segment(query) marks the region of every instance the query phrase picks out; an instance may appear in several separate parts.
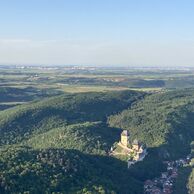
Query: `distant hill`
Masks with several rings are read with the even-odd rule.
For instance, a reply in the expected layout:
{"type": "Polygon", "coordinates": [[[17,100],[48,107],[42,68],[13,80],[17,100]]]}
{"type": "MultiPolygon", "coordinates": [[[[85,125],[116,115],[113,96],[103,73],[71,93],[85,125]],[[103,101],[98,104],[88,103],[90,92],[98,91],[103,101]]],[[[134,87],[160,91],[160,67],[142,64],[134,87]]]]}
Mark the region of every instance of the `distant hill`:
{"type": "Polygon", "coordinates": [[[8,87],[4,87],[0,86],[0,102],[20,102],[31,101],[40,98],[57,95],[58,94],[63,94],[61,93],[63,92],[52,89],[39,89],[32,87],[20,88],[8,87]]]}

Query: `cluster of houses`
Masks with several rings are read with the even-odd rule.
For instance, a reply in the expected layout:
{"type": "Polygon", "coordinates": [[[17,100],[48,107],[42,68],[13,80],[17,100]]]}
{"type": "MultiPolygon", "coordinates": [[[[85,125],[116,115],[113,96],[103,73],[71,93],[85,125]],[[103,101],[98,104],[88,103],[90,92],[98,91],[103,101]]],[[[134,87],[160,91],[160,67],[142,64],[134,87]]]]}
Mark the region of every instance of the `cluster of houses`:
{"type": "Polygon", "coordinates": [[[129,132],[127,130],[123,130],[123,132],[121,134],[121,138],[119,142],[117,143],[117,149],[111,148],[110,156],[111,155],[124,155],[128,156],[128,168],[133,164],[134,164],[139,161],[142,161],[146,155],[147,154],[147,150],[145,146],[136,139],[131,143],[129,141],[129,132]],[[119,150],[121,150],[120,152],[116,151],[119,149],[118,148],[120,148],[119,150]]]}
{"type": "MultiPolygon", "coordinates": [[[[144,184],[144,193],[147,194],[172,194],[173,192],[173,185],[178,175],[178,168],[179,168],[190,163],[191,159],[191,155],[188,155],[185,159],[181,159],[173,161],[164,161],[164,163],[167,167],[165,172],[162,172],[160,177],[155,178],[151,180],[146,180],[144,184]]],[[[129,137],[129,133],[127,130],[123,130],[121,134],[121,138],[119,142],[113,147],[111,149],[109,154],[115,156],[119,155],[123,155],[127,156],[128,160],[128,169],[133,164],[144,159],[147,154],[147,150],[145,146],[136,139],[131,143],[130,144],[129,137]]]]}
{"type": "Polygon", "coordinates": [[[144,186],[144,193],[147,194],[169,194],[173,193],[173,186],[174,182],[178,175],[178,168],[190,163],[191,156],[189,155],[185,158],[187,159],[181,159],[174,161],[166,161],[164,162],[167,166],[166,172],[162,172],[160,177],[152,180],[149,180],[145,181],[144,186]]]}

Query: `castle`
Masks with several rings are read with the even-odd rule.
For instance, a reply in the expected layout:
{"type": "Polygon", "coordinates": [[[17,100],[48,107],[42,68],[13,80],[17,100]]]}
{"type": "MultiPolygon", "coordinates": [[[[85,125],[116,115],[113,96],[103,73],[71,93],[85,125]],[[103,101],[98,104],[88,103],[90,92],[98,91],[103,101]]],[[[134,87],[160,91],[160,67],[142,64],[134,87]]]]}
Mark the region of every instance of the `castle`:
{"type": "Polygon", "coordinates": [[[128,130],[123,130],[121,134],[121,137],[119,143],[117,143],[117,148],[119,147],[120,147],[120,153],[117,152],[117,149],[114,152],[113,150],[113,155],[121,154],[129,156],[128,161],[128,167],[132,164],[133,164],[138,161],[142,161],[147,153],[146,147],[136,139],[131,143],[130,144],[129,139],[130,135],[128,130]]]}

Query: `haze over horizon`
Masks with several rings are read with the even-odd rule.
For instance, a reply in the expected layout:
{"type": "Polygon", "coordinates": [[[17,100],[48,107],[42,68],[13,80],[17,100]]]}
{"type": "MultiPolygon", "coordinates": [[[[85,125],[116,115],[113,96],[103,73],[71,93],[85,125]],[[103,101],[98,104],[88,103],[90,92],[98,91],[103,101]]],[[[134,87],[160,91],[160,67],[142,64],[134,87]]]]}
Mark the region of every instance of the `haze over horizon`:
{"type": "Polygon", "coordinates": [[[75,0],[72,1],[62,0],[53,1],[49,0],[36,0],[30,1],[20,0],[16,1],[12,0],[0,1],[0,22],[1,26],[0,37],[0,64],[42,64],[49,65],[54,64],[58,65],[63,64],[104,65],[155,66],[194,66],[194,27],[193,23],[194,19],[194,2],[190,0],[181,1],[155,0],[140,1],[124,0],[109,0],[105,1],[101,0],[96,1],[82,0],[83,1],[75,0]]]}

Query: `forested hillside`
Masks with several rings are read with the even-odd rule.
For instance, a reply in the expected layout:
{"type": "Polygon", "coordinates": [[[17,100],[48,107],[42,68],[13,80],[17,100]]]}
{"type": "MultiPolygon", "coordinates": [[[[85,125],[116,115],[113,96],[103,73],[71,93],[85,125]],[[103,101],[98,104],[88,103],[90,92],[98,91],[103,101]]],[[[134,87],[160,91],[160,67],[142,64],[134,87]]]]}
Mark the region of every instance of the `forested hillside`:
{"type": "Polygon", "coordinates": [[[47,132],[35,136],[27,141],[25,144],[36,149],[59,148],[71,149],[75,149],[86,153],[103,154],[106,154],[110,149],[110,148],[120,137],[121,130],[107,127],[107,125],[101,122],[87,122],[85,123],[81,123],[58,128],[56,128],[52,129],[47,132]]]}
{"type": "Polygon", "coordinates": [[[44,100],[37,102],[19,106],[13,109],[6,110],[1,112],[0,117],[0,131],[1,135],[0,140],[0,145],[18,143],[24,140],[29,138],[33,134],[37,134],[48,131],[48,130],[70,124],[78,123],[88,121],[106,121],[107,117],[129,107],[132,103],[144,96],[144,93],[138,92],[128,91],[123,92],[118,92],[96,93],[92,93],[69,95],[64,95],[44,100]]]}
{"type": "Polygon", "coordinates": [[[0,185],[0,193],[63,193],[80,194],[85,193],[89,194],[98,193],[126,193],[137,194],[142,193],[142,183],[132,178],[126,169],[126,165],[122,162],[116,159],[104,156],[96,155],[88,155],[78,151],[74,150],[57,149],[35,150],[25,147],[7,147],[0,150],[0,170],[1,174],[0,185]]]}
{"type": "Polygon", "coordinates": [[[126,163],[117,159],[107,156],[107,153],[114,142],[118,140],[120,136],[121,129],[107,127],[106,120],[109,115],[117,113],[131,106],[131,104],[142,98],[146,94],[139,92],[132,92],[128,91],[126,92],[90,93],[86,94],[64,95],[25,105],[22,105],[9,110],[3,111],[0,117],[0,129],[1,135],[0,139],[1,143],[0,152],[0,168],[1,176],[0,180],[1,184],[0,189],[1,193],[17,193],[21,192],[38,193],[42,193],[46,191],[49,193],[92,193],[136,193],[138,194],[143,192],[143,183],[137,179],[126,170],[126,163]]]}
{"type": "MultiPolygon", "coordinates": [[[[140,92],[129,91],[98,93],[89,93],[65,95],[54,97],[20,106],[7,110],[1,112],[0,121],[0,193],[41,193],[46,190],[49,193],[85,193],[89,194],[98,193],[139,194],[143,193],[143,184],[145,180],[154,178],[160,174],[164,169],[163,160],[178,158],[190,153],[190,144],[194,137],[194,90],[188,89],[163,93],[151,94],[147,94],[140,92]],[[136,138],[144,143],[148,146],[148,154],[143,161],[136,164],[128,170],[126,162],[120,160],[109,156],[107,154],[113,144],[119,140],[122,128],[130,131],[130,141],[136,138]]],[[[190,175],[190,185],[193,180],[192,175],[190,175]]]]}
{"type": "Polygon", "coordinates": [[[192,150],[191,155],[192,155],[192,159],[190,163],[190,165],[187,165],[183,167],[179,170],[179,174],[178,178],[175,183],[174,189],[174,193],[172,194],[186,193],[193,194],[194,192],[194,141],[193,141],[191,146],[192,150]]]}
{"type": "Polygon", "coordinates": [[[187,154],[190,152],[190,144],[194,137],[194,89],[188,89],[186,90],[179,90],[171,92],[156,94],[148,96],[143,100],[139,102],[130,109],[126,110],[119,114],[115,116],[110,116],[109,121],[110,126],[112,126],[129,130],[131,135],[131,140],[137,138],[145,143],[149,147],[157,147],[160,151],[160,156],[163,158],[177,158],[187,154]]]}
{"type": "Polygon", "coordinates": [[[21,88],[7,87],[0,87],[0,102],[21,102],[29,101],[40,98],[51,96],[59,94],[62,94],[62,92],[52,89],[39,89],[32,87],[21,88]]]}

